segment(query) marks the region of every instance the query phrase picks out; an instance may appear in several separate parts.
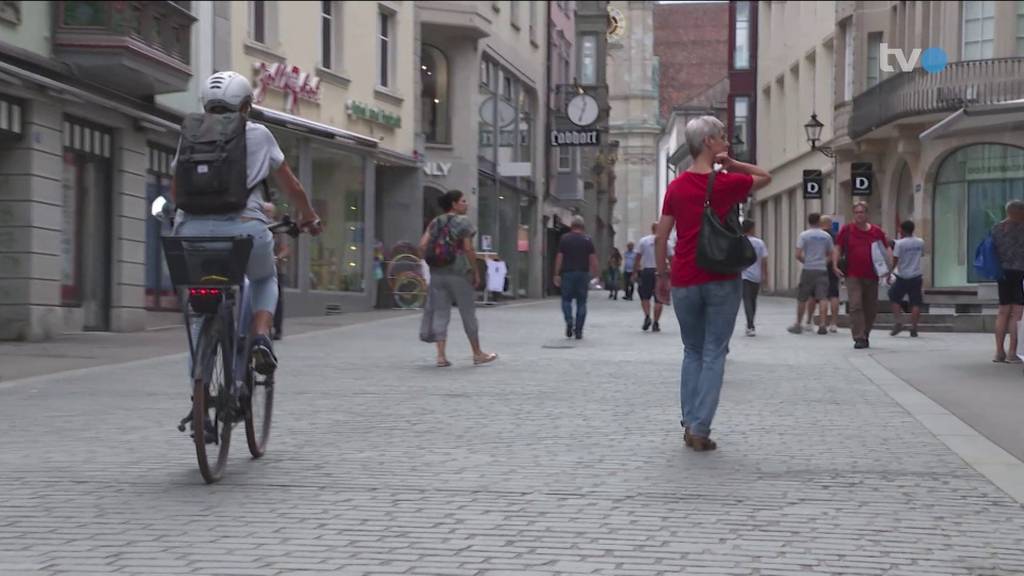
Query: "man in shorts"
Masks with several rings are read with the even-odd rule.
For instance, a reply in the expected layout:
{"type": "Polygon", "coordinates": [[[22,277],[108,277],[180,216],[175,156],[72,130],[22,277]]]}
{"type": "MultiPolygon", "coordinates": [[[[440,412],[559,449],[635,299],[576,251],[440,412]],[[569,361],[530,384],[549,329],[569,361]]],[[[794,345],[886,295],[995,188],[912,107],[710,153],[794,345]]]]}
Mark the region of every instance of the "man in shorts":
{"type": "Polygon", "coordinates": [[[797,318],[795,324],[787,329],[790,333],[797,334],[802,333],[801,319],[807,306],[813,311],[816,302],[822,302],[819,312],[819,322],[818,335],[824,335],[828,333],[826,325],[826,308],[824,304],[828,297],[829,281],[827,263],[833,247],[833,241],[831,235],[821,229],[821,215],[813,212],[808,217],[809,228],[800,234],[797,241],[796,259],[803,264],[798,291],[797,318]]]}
{"type": "Polygon", "coordinates": [[[663,303],[655,296],[655,289],[657,280],[656,271],[655,244],[655,231],[658,224],[651,224],[651,234],[642,238],[637,245],[634,269],[638,275],[639,285],[638,291],[645,318],[642,327],[643,332],[651,328],[653,332],[660,332],[660,319],[663,309],[663,303]],[[651,317],[651,298],[655,299],[653,323],[651,317]]]}
{"type": "Polygon", "coordinates": [[[921,263],[924,250],[924,240],[914,236],[915,225],[913,221],[908,220],[901,223],[901,238],[896,241],[893,253],[893,268],[895,272],[887,278],[890,285],[888,293],[895,323],[891,332],[892,337],[898,335],[904,328],[901,321],[902,301],[908,297],[911,310],[911,320],[910,337],[918,337],[918,323],[923,302],[923,281],[921,263]]]}

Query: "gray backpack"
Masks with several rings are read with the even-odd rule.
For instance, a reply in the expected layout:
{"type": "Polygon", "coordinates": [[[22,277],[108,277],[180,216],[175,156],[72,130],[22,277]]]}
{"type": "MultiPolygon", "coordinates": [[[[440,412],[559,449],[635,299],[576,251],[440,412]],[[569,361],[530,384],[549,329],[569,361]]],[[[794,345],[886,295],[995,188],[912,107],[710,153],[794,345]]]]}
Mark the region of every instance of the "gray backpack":
{"type": "Polygon", "coordinates": [[[175,170],[177,207],[187,213],[201,215],[239,212],[245,208],[250,192],[247,186],[247,153],[245,131],[245,117],[238,113],[213,114],[209,113],[194,113],[185,117],[181,127],[181,136],[175,170]]]}

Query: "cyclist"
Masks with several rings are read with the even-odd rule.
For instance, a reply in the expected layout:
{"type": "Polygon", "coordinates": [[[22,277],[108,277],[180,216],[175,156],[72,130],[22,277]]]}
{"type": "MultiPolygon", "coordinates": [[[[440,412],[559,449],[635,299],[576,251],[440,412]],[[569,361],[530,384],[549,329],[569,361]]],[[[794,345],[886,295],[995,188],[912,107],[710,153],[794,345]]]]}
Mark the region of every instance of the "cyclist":
{"type": "MultiPolygon", "coordinates": [[[[201,97],[206,115],[237,113],[244,119],[246,188],[251,192],[243,210],[226,213],[189,213],[181,209],[176,216],[174,234],[178,236],[250,236],[254,241],[246,273],[249,280],[253,307],[252,331],[255,368],[260,374],[269,375],[278,367],[270,336],[273,325],[273,317],[279,295],[272,234],[267,227],[272,221],[265,211],[261,186],[271,174],[276,184],[298,208],[298,221],[301,227],[314,236],[321,232],[321,223],[302,186],[290,168],[275,138],[267,127],[247,120],[252,108],[252,89],[248,80],[240,74],[231,71],[216,73],[209,77],[203,86],[201,97]]],[[[177,174],[170,189],[172,199],[177,205],[177,174]]],[[[181,140],[177,153],[181,155],[181,140]]]]}

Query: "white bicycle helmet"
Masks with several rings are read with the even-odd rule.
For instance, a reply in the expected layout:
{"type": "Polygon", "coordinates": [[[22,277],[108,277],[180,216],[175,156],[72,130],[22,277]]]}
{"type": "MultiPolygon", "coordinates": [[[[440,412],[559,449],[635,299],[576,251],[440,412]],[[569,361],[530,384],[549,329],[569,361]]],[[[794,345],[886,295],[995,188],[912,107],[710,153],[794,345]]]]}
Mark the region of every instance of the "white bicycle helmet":
{"type": "Polygon", "coordinates": [[[221,106],[233,111],[237,111],[246,103],[251,101],[253,92],[249,80],[240,74],[232,71],[214,73],[205,82],[201,95],[204,110],[209,110],[214,107],[221,106]]]}

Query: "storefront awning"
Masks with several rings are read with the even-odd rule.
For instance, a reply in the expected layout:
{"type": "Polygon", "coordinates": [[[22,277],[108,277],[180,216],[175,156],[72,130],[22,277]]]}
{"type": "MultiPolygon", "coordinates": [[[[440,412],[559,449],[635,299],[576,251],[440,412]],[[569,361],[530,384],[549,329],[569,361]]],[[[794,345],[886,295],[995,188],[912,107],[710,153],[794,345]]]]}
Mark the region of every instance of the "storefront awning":
{"type": "Polygon", "coordinates": [[[1024,124],[1024,99],[997,103],[963,107],[925,131],[919,136],[920,141],[924,142],[940,138],[958,135],[964,132],[982,130],[989,128],[996,128],[1000,131],[1019,127],[1024,124]]]}
{"type": "Polygon", "coordinates": [[[372,149],[378,149],[378,141],[373,138],[289,114],[254,105],[252,117],[254,119],[327,139],[336,140],[372,149]]]}

